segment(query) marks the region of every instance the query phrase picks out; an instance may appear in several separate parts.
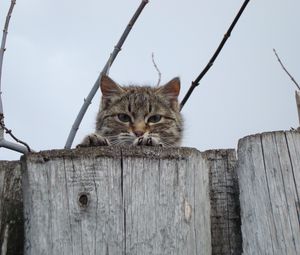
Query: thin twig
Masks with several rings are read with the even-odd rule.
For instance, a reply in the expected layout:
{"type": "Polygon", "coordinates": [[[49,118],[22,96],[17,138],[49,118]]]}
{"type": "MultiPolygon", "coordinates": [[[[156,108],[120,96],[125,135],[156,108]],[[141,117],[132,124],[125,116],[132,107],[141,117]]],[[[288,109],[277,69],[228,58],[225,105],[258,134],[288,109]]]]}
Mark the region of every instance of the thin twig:
{"type": "Polygon", "coordinates": [[[149,1],[150,0],[142,0],[142,1],[139,6],[126,28],[114,49],[96,81],[90,92],[84,102],[73,124],[68,137],[65,145],[65,149],[70,149],[80,124],[92,100],[99,88],[99,86],[102,76],[103,75],[107,74],[116,57],[122,48],[123,45],[127,37],[136,21],[144,8],[149,1]]]}
{"type": "Polygon", "coordinates": [[[156,86],[159,86],[161,81],[161,77],[162,75],[155,61],[154,57],[154,53],[152,53],[152,62],[154,66],[154,67],[156,70],[158,74],[158,81],[156,86]]]}
{"type": "Polygon", "coordinates": [[[282,62],[276,50],[274,48],[273,51],[278,61],[282,68],[285,72],[290,78],[296,86],[297,87],[299,91],[296,91],[295,96],[297,108],[299,121],[299,126],[297,130],[300,131],[300,87],[296,80],[294,78],[288,71],[282,62]]]}
{"type": "Polygon", "coordinates": [[[9,134],[12,138],[13,139],[18,143],[22,144],[23,145],[27,148],[28,152],[31,152],[31,150],[28,144],[17,138],[12,132],[12,130],[10,130],[7,128],[5,126],[3,122],[4,121],[0,121],[0,125],[3,130],[5,130],[5,133],[9,134]]]}
{"type": "Polygon", "coordinates": [[[276,57],[282,68],[290,78],[297,87],[299,91],[300,89],[300,87],[296,80],[294,78],[288,71],[285,67],[280,58],[275,49],[273,49],[273,51],[276,57]]]}
{"type": "Polygon", "coordinates": [[[213,65],[215,60],[218,56],[226,42],[230,36],[232,31],[239,19],[246,7],[250,0],[245,0],[239,11],[236,16],[234,20],[225,34],[222,40],[214,54],[206,66],[196,79],[192,82],[190,87],[188,91],[182,101],[180,105],[180,108],[181,110],[189,98],[193,91],[199,84],[200,81],[204,76],[207,72],[212,66],[213,65]]]}

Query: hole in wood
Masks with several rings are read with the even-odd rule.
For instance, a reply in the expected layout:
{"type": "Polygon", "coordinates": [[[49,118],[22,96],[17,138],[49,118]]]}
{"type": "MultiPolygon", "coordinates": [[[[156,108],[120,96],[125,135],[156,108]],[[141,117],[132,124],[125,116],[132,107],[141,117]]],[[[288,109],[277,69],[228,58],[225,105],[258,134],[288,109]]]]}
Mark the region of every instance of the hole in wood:
{"type": "Polygon", "coordinates": [[[90,200],[90,195],[88,193],[82,192],[84,193],[80,193],[78,196],[78,202],[80,207],[84,208],[88,207],[90,200]]]}

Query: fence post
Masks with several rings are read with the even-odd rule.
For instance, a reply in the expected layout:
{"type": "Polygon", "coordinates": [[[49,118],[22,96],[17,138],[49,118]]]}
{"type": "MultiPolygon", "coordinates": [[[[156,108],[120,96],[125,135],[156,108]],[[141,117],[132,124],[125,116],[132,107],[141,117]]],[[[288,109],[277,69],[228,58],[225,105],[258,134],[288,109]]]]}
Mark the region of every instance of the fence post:
{"type": "Polygon", "coordinates": [[[238,181],[236,171],[236,162],[237,164],[236,152],[233,148],[226,150],[211,150],[204,152],[203,156],[207,160],[209,169],[210,181],[211,216],[212,253],[212,255],[230,255],[228,254],[236,255],[241,254],[242,248],[241,226],[240,217],[239,192],[238,181]]]}
{"type": "Polygon", "coordinates": [[[23,217],[23,203],[21,185],[22,181],[21,176],[21,171],[20,162],[16,161],[0,161],[0,255],[23,255],[24,226],[23,217]]]}
{"type": "Polygon", "coordinates": [[[239,141],[238,152],[238,168],[237,170],[239,178],[242,229],[243,241],[243,254],[262,254],[295,255],[300,254],[300,226],[299,222],[300,208],[300,202],[299,198],[300,190],[300,132],[272,132],[245,137],[239,141]]]}
{"type": "Polygon", "coordinates": [[[272,132],[245,137],[239,141],[237,168],[235,150],[217,150],[201,153],[194,149],[182,148],[142,148],[136,147],[126,148],[112,147],[43,152],[30,154],[22,158],[22,169],[19,162],[0,162],[0,246],[2,255],[23,254],[24,235],[23,231],[21,182],[23,181],[25,229],[25,254],[178,254],[256,254],[300,255],[300,199],[300,132],[272,132]],[[238,192],[240,188],[240,198],[243,250],[241,245],[238,192]]]}
{"type": "Polygon", "coordinates": [[[194,149],[182,148],[161,148],[133,147],[129,148],[109,147],[101,148],[86,148],[74,150],[51,151],[29,154],[22,158],[25,226],[25,254],[124,254],[172,254],[207,255],[211,253],[210,211],[208,169],[206,162],[202,157],[201,153],[194,149]]]}

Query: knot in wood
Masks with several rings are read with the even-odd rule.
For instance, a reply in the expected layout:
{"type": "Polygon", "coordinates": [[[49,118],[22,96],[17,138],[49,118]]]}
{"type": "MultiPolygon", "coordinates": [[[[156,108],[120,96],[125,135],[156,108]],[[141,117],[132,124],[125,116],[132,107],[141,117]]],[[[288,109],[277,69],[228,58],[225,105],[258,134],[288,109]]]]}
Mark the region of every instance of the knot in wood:
{"type": "Polygon", "coordinates": [[[188,201],[185,200],[184,209],[185,220],[188,224],[190,222],[192,215],[192,208],[190,204],[189,205],[188,201]]]}
{"type": "Polygon", "coordinates": [[[81,208],[87,208],[90,202],[90,194],[85,192],[81,192],[83,193],[79,193],[78,198],[78,203],[81,208]]]}

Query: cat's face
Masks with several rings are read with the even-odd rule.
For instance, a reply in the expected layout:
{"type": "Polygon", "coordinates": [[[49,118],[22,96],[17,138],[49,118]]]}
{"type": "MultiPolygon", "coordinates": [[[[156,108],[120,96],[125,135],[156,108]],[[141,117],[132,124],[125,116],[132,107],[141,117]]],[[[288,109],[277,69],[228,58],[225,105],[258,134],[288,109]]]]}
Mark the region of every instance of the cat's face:
{"type": "Polygon", "coordinates": [[[171,146],[179,146],[182,135],[182,119],[179,111],[178,98],[180,87],[180,83],[179,78],[175,78],[164,86],[158,87],[146,87],[136,86],[122,87],[117,84],[107,76],[103,76],[101,81],[102,101],[101,108],[97,117],[96,132],[109,140],[110,144],[115,145],[159,145],[168,147],[171,146]]]}

